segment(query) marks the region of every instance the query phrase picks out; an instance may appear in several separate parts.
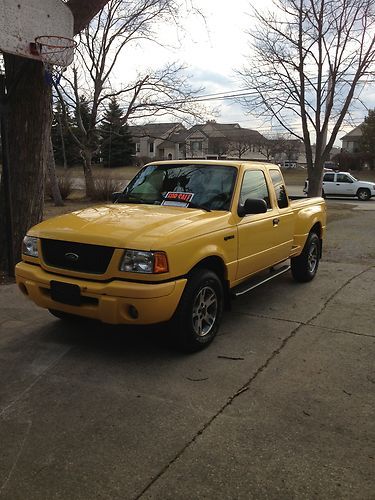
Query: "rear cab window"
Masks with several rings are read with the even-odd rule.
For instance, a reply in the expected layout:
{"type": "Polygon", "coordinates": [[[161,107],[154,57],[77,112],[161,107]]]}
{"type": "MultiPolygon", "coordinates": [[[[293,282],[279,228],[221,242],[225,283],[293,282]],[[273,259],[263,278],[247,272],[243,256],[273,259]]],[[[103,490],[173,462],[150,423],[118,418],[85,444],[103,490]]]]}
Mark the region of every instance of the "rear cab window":
{"type": "Polygon", "coordinates": [[[270,172],[271,179],[275,190],[277,202],[279,208],[286,208],[289,206],[289,202],[284,183],[281,173],[275,169],[271,169],[270,172]]]}

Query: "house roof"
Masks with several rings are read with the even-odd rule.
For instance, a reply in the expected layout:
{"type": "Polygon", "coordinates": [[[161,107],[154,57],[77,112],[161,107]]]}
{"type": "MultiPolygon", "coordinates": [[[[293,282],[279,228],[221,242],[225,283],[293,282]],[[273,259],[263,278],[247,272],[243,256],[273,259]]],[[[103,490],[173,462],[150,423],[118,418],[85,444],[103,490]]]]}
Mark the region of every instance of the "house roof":
{"type": "Polygon", "coordinates": [[[137,125],[133,126],[129,126],[129,130],[133,138],[149,137],[153,139],[166,139],[157,147],[162,148],[172,147],[177,143],[184,143],[187,139],[192,138],[197,133],[202,137],[208,139],[227,139],[233,141],[237,141],[250,140],[256,142],[265,140],[264,136],[255,130],[240,127],[239,123],[218,123],[214,121],[209,121],[203,124],[197,124],[193,126],[188,130],[180,123],[153,123],[141,126],[137,125]]]}
{"type": "Polygon", "coordinates": [[[194,125],[192,128],[187,131],[185,139],[189,138],[193,135],[198,131],[208,138],[216,139],[223,138],[234,140],[241,140],[245,139],[257,140],[264,139],[264,136],[257,131],[251,129],[243,128],[237,123],[228,123],[224,124],[215,122],[208,121],[207,123],[194,125]]]}
{"type": "Polygon", "coordinates": [[[168,132],[173,133],[173,130],[178,127],[182,127],[185,129],[180,123],[149,123],[151,124],[130,126],[129,127],[130,134],[135,138],[150,137],[155,139],[160,138],[165,138],[168,132]]]}
{"type": "Polygon", "coordinates": [[[162,149],[163,148],[174,147],[175,144],[181,143],[185,143],[187,136],[190,131],[183,128],[172,133],[162,142],[157,146],[162,149]]]}
{"type": "Polygon", "coordinates": [[[359,138],[362,137],[362,125],[364,124],[361,124],[342,137],[341,138],[340,140],[347,140],[355,138],[359,138]]]}

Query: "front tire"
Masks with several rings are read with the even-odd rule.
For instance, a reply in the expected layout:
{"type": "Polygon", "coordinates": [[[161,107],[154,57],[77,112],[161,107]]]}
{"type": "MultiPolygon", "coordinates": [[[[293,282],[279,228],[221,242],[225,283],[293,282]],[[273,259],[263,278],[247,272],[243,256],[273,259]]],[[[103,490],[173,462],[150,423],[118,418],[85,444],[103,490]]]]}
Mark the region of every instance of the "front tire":
{"type": "Polygon", "coordinates": [[[362,188],[357,191],[357,196],[360,201],[366,201],[370,199],[371,198],[371,194],[369,190],[365,188],[362,188]]]}
{"type": "Polygon", "coordinates": [[[223,286],[217,275],[212,271],[205,269],[196,269],[191,273],[178,307],[170,324],[172,337],[175,344],[181,349],[186,352],[193,352],[201,350],[210,344],[216,335],[220,325],[223,309],[223,286]]]}
{"type": "Polygon", "coordinates": [[[320,255],[320,240],[318,236],[315,232],[311,232],[308,237],[302,252],[298,257],[291,258],[291,271],[294,279],[299,282],[310,282],[315,276],[318,270],[320,255]]]}

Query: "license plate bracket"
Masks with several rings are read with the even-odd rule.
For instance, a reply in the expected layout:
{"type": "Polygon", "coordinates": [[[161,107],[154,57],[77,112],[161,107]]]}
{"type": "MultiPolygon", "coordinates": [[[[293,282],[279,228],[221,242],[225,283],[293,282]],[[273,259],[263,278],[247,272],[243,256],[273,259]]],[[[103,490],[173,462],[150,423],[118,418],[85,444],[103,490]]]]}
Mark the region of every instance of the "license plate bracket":
{"type": "Polygon", "coordinates": [[[70,305],[77,306],[81,305],[81,291],[79,285],[72,284],[56,281],[51,281],[50,286],[51,296],[52,300],[65,304],[70,305]]]}

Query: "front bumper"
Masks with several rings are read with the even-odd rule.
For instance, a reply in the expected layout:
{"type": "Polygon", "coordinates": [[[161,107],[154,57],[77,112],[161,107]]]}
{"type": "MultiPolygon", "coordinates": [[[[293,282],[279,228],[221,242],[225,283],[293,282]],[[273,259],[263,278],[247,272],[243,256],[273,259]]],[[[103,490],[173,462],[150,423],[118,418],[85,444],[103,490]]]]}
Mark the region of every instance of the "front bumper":
{"type": "Polygon", "coordinates": [[[21,291],[39,306],[48,309],[53,309],[71,314],[90,318],[111,324],[150,324],[168,321],[173,315],[180,300],[187,280],[181,279],[165,283],[138,283],[116,280],[104,283],[57,275],[44,271],[41,267],[23,262],[16,264],[16,281],[21,291]],[[82,302],[79,306],[69,305],[53,300],[50,293],[51,281],[57,281],[80,286],[82,302]],[[132,313],[134,307],[138,314],[136,319],[132,313]]]}

